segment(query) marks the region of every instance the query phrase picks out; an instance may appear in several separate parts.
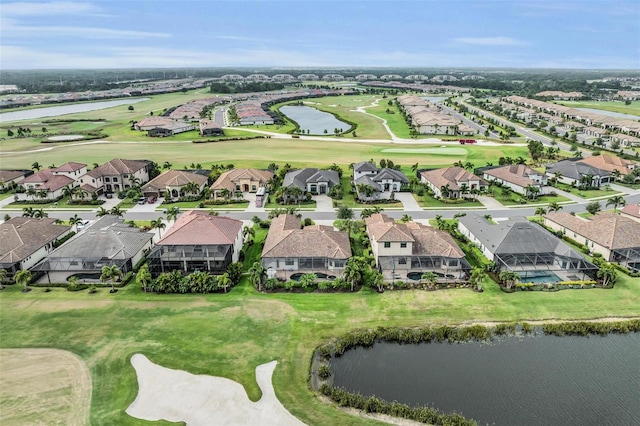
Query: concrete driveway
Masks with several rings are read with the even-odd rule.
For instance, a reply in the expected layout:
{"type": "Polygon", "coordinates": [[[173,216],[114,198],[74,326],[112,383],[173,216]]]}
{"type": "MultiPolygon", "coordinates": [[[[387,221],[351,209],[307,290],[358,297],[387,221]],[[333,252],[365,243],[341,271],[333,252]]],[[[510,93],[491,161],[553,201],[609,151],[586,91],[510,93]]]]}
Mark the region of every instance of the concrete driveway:
{"type": "Polygon", "coordinates": [[[313,198],[316,202],[316,211],[319,212],[333,212],[334,210],[333,205],[333,201],[329,196],[322,194],[324,195],[318,195],[313,197],[313,198]]]}
{"type": "Polygon", "coordinates": [[[423,210],[416,201],[411,193],[407,192],[395,192],[395,198],[402,202],[403,207],[404,211],[421,211],[423,210]]]}
{"type": "Polygon", "coordinates": [[[154,212],[156,208],[158,208],[163,201],[164,201],[164,197],[159,197],[155,202],[151,204],[147,203],[143,204],[137,204],[126,211],[129,212],[154,212]]]}

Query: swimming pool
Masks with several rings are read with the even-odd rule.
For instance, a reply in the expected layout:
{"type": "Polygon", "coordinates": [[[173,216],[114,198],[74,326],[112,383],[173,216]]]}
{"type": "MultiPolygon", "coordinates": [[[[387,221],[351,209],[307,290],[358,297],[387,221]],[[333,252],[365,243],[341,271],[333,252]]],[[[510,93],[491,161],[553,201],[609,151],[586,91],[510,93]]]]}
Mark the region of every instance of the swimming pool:
{"type": "Polygon", "coordinates": [[[536,284],[543,283],[548,283],[559,282],[563,280],[553,272],[545,271],[526,271],[518,274],[520,277],[520,282],[525,283],[532,283],[536,284]]]}

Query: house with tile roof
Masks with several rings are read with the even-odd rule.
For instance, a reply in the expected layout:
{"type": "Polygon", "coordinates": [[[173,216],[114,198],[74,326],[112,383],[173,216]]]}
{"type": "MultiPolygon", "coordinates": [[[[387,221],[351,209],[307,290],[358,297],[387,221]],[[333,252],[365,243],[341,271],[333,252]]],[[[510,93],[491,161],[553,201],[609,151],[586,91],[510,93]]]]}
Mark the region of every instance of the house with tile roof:
{"type": "Polygon", "coordinates": [[[224,132],[222,128],[218,123],[213,120],[205,119],[199,119],[199,131],[201,136],[224,135],[224,132]]]}
{"type": "Polygon", "coordinates": [[[620,211],[621,214],[632,219],[637,221],[640,222],[640,204],[626,204],[620,211]]]}
{"type": "Polygon", "coordinates": [[[615,156],[604,154],[600,155],[594,155],[586,157],[580,160],[581,163],[603,170],[607,171],[611,173],[615,170],[619,171],[621,175],[630,175],[637,166],[635,162],[615,156]]]}
{"type": "Polygon", "coordinates": [[[0,170],[0,191],[12,185],[16,185],[20,182],[26,177],[34,173],[30,170],[0,170]]]}
{"type": "Polygon", "coordinates": [[[0,269],[6,269],[10,277],[18,271],[30,269],[54,249],[56,242],[63,238],[71,232],[71,227],[57,224],[55,219],[49,218],[36,219],[25,217],[14,217],[0,224],[0,269]]]}
{"type": "MultiPolygon", "coordinates": [[[[76,182],[73,178],[69,177],[64,174],[55,174],[53,169],[43,169],[27,177],[20,181],[20,184],[28,190],[33,190],[39,194],[43,194],[44,196],[37,195],[39,199],[48,200],[55,200],[63,196],[63,190],[66,186],[73,187],[77,186],[76,182]]],[[[22,194],[19,196],[23,199],[28,199],[27,194],[22,194]]]]}
{"type": "Polygon", "coordinates": [[[352,183],[355,188],[358,198],[362,200],[390,199],[392,193],[400,191],[403,185],[409,184],[409,180],[405,174],[398,170],[387,168],[377,168],[373,163],[367,162],[360,162],[353,165],[353,179],[352,183]],[[373,188],[373,194],[369,196],[361,191],[361,184],[373,188]]]}
{"type": "Polygon", "coordinates": [[[141,191],[144,197],[152,197],[157,198],[162,197],[170,201],[186,195],[185,187],[190,184],[197,186],[197,191],[193,191],[188,194],[195,195],[201,194],[204,190],[208,181],[208,177],[201,174],[178,170],[169,170],[154,178],[142,187],[141,191]]]}
{"type": "Polygon", "coordinates": [[[325,170],[314,168],[305,168],[305,169],[289,171],[285,176],[283,180],[282,186],[287,188],[293,186],[300,188],[304,192],[323,194],[328,193],[331,187],[339,184],[340,180],[338,172],[333,170],[325,170]]]}
{"type": "Polygon", "coordinates": [[[545,193],[544,188],[547,184],[547,178],[545,174],[529,167],[523,164],[515,164],[495,167],[485,168],[483,172],[483,178],[488,181],[496,182],[511,189],[513,191],[526,196],[529,187],[533,187],[538,188],[540,195],[545,193]]]}
{"type": "Polygon", "coordinates": [[[224,273],[230,264],[238,261],[243,242],[243,237],[242,233],[243,225],[242,221],[223,216],[211,216],[207,211],[190,210],[181,215],[158,242],[147,257],[151,273],[155,276],[163,272],[170,272],[174,270],[179,270],[186,274],[197,271],[203,271],[218,274],[224,273]]]}
{"type": "Polygon", "coordinates": [[[132,227],[125,223],[123,218],[111,215],[105,215],[50,253],[38,264],[32,270],[46,273],[46,278],[40,281],[58,283],[67,282],[71,276],[80,274],[80,278],[98,282],[102,267],[115,265],[124,273],[132,270],[134,265],[151,249],[154,234],[149,232],[141,232],[139,228],[132,227]]]}
{"type": "Polygon", "coordinates": [[[608,213],[602,212],[589,219],[584,218],[564,212],[552,212],[544,215],[544,224],[554,230],[558,231],[586,247],[593,253],[600,253],[605,260],[616,263],[631,269],[640,269],[640,223],[622,214],[608,213]]]}
{"type": "Polygon", "coordinates": [[[151,166],[151,162],[146,160],[113,159],[89,171],[79,179],[79,184],[99,193],[111,193],[125,190],[136,184],[141,185],[149,182],[149,171],[151,166]]]}
{"type": "Polygon", "coordinates": [[[465,278],[470,268],[463,252],[449,233],[415,222],[399,223],[385,214],[374,214],[365,220],[367,233],[371,242],[371,247],[377,267],[383,275],[386,281],[397,281],[420,280],[424,272],[433,272],[442,280],[461,280],[465,278]]]}
{"type": "Polygon", "coordinates": [[[234,169],[222,173],[210,187],[211,194],[214,198],[218,198],[222,197],[222,192],[224,188],[232,194],[239,194],[247,192],[252,193],[257,192],[259,188],[266,187],[268,181],[273,178],[274,173],[268,170],[250,169],[234,169]]]}
{"type": "Polygon", "coordinates": [[[316,273],[336,277],[342,274],[347,261],[352,254],[348,235],[344,232],[337,231],[332,226],[317,225],[302,227],[300,219],[294,215],[284,214],[273,219],[262,252],[262,265],[267,271],[267,276],[285,280],[290,279],[293,273],[316,273]]]}
{"type": "Polygon", "coordinates": [[[580,186],[585,184],[590,181],[590,187],[599,187],[603,184],[607,184],[613,181],[613,179],[610,172],[590,165],[583,162],[581,157],[563,160],[547,165],[545,170],[547,177],[552,177],[559,176],[558,181],[564,183],[571,185],[580,186]]]}
{"type": "Polygon", "coordinates": [[[525,217],[514,217],[496,222],[476,213],[472,213],[458,219],[458,228],[459,232],[480,248],[485,257],[494,262],[500,271],[507,271],[516,272],[520,277],[520,282],[549,283],[563,281],[587,280],[593,278],[598,268],[585,259],[583,255],[574,250],[560,239],[537,223],[528,221],[525,217]]]}
{"type": "Polygon", "coordinates": [[[456,166],[424,171],[420,173],[421,182],[426,184],[432,190],[434,197],[454,198],[462,198],[465,194],[462,192],[468,193],[472,190],[476,190],[480,191],[484,190],[489,186],[486,181],[461,167],[456,166]],[[462,190],[466,188],[466,192],[462,190]]]}

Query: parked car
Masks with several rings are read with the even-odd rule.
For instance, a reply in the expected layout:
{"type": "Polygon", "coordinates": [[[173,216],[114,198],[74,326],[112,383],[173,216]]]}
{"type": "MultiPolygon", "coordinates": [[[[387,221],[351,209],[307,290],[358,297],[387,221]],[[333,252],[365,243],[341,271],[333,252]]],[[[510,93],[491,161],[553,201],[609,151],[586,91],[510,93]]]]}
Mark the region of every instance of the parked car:
{"type": "Polygon", "coordinates": [[[156,197],[149,197],[148,199],[148,203],[151,204],[155,203],[156,199],[156,197]]]}
{"type": "Polygon", "coordinates": [[[83,221],[77,224],[76,226],[78,231],[82,230],[83,229],[88,226],[90,222],[87,220],[83,220],[83,221]]]}
{"type": "Polygon", "coordinates": [[[138,200],[138,204],[140,205],[144,205],[145,204],[147,200],[146,197],[140,197],[138,200]]]}
{"type": "Polygon", "coordinates": [[[110,199],[114,198],[113,197],[113,193],[105,193],[105,198],[110,199]]]}

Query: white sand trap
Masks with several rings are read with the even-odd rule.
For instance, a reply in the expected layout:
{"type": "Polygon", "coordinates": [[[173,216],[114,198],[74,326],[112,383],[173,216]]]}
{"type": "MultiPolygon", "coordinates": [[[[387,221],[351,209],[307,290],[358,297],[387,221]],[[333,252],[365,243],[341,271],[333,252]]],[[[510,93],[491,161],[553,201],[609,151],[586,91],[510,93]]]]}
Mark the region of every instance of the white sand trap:
{"type": "Polygon", "coordinates": [[[62,135],[58,136],[52,136],[48,138],[48,140],[53,141],[70,141],[84,139],[84,135],[62,135]]]}
{"type": "Polygon", "coordinates": [[[155,364],[141,354],[136,354],[131,357],[131,362],[137,374],[139,389],[137,397],[125,412],[131,416],[149,421],[166,420],[173,422],[185,422],[187,426],[212,425],[277,425],[292,426],[305,425],[284,408],[275,395],[272,383],[272,374],[278,362],[274,361],[256,367],[256,380],[262,392],[262,398],[257,402],[250,401],[243,386],[232,380],[220,377],[201,375],[195,375],[185,371],[169,369],[155,364]]]}
{"type": "Polygon", "coordinates": [[[386,148],[381,150],[381,152],[390,153],[401,153],[424,154],[442,155],[461,156],[468,154],[467,150],[463,148],[449,147],[438,147],[434,148],[386,148]]]}

